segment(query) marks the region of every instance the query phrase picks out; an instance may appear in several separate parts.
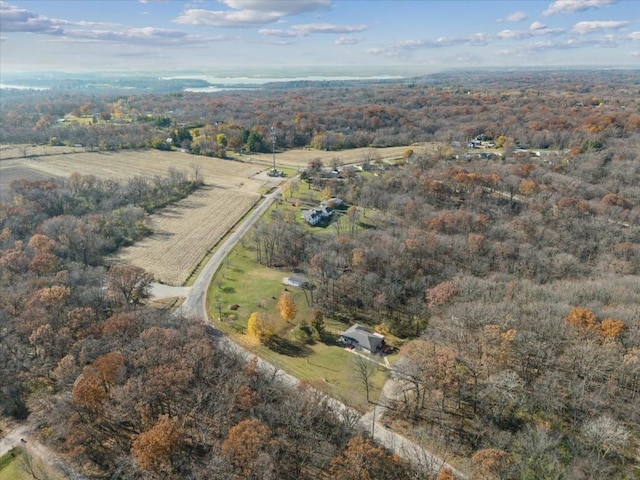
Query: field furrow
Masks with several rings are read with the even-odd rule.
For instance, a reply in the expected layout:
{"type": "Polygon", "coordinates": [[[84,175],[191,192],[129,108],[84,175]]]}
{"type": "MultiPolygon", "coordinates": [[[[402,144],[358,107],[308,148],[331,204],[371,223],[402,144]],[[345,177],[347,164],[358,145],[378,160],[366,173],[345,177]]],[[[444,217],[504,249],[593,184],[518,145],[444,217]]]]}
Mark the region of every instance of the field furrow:
{"type": "Polygon", "coordinates": [[[171,207],[170,212],[160,212],[151,216],[150,226],[153,231],[153,235],[121,251],[111,260],[118,263],[128,263],[137,265],[152,273],[158,281],[172,285],[182,285],[202,259],[259,199],[259,195],[240,192],[220,192],[217,188],[201,189],[187,199],[171,207]],[[194,203],[200,204],[194,207],[194,203]]]}
{"type": "MultiPolygon", "coordinates": [[[[257,176],[265,167],[244,162],[202,157],[176,152],[163,152],[155,150],[108,152],[77,152],[61,154],[56,150],[38,150],[39,155],[20,159],[12,158],[8,155],[10,151],[0,146],[3,159],[0,163],[0,193],[7,194],[10,180],[18,178],[36,180],[54,177],[68,177],[73,173],[90,174],[102,179],[113,179],[124,181],[135,176],[151,178],[155,176],[165,176],[171,167],[192,177],[196,169],[206,186],[179,202],[151,215],[148,220],[153,235],[134,245],[120,251],[109,260],[115,263],[128,263],[142,267],[152,273],[159,281],[173,285],[182,285],[203,258],[252,207],[260,198],[260,191],[275,186],[279,180],[270,178],[265,175],[257,176]]],[[[28,154],[36,155],[36,151],[31,149],[28,154]]]]}

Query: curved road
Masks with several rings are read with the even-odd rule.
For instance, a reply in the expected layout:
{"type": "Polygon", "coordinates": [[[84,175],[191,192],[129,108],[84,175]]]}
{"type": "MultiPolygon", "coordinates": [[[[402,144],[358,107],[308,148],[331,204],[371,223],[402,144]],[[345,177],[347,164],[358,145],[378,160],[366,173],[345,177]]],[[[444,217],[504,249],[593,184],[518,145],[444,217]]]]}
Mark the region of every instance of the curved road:
{"type": "MultiPolygon", "coordinates": [[[[258,207],[247,215],[243,222],[230,235],[209,260],[198,276],[191,288],[177,287],[171,287],[167,289],[167,294],[174,292],[179,295],[186,295],[186,299],[176,313],[186,316],[201,318],[210,324],[206,306],[206,297],[209,286],[215,273],[220,267],[227,256],[254,224],[267,210],[282,192],[276,187],[273,192],[267,195],[258,207]]],[[[375,422],[372,435],[387,448],[414,464],[431,471],[438,471],[445,467],[450,467],[458,479],[466,479],[467,476],[442,460],[399,434],[383,426],[379,421],[381,414],[375,422]]],[[[218,330],[214,328],[224,346],[241,354],[248,360],[256,360],[260,369],[271,373],[287,386],[294,387],[299,385],[299,379],[279,369],[273,365],[247,351],[232,341],[218,330]]],[[[373,423],[372,413],[362,416],[356,411],[336,399],[328,398],[328,405],[339,418],[359,418],[359,425],[366,431],[371,431],[373,423]]],[[[163,292],[163,286],[154,285],[152,291],[163,292]]]]}
{"type": "Polygon", "coordinates": [[[229,253],[249,230],[253,225],[267,210],[281,193],[279,188],[275,188],[272,192],[268,194],[258,207],[249,213],[242,223],[229,236],[213,255],[209,260],[196,279],[186,295],[186,299],[178,310],[178,313],[187,316],[193,316],[208,319],[206,308],[206,295],[213,276],[229,253]]]}

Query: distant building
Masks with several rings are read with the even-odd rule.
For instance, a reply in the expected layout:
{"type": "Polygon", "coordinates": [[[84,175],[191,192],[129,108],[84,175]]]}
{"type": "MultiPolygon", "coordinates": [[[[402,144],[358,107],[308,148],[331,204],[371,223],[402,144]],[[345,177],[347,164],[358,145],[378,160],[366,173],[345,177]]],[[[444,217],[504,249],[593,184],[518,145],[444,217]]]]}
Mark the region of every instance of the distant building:
{"type": "Polygon", "coordinates": [[[314,226],[323,224],[329,222],[333,216],[335,208],[340,208],[343,204],[342,199],[334,197],[322,202],[319,207],[303,211],[301,216],[309,225],[314,226]]]}

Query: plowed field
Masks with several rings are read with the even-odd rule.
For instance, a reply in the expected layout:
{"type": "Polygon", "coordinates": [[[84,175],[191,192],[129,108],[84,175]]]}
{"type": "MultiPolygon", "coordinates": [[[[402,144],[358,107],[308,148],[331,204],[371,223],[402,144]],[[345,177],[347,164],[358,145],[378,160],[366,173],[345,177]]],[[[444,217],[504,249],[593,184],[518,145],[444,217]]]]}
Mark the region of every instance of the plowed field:
{"type": "Polygon", "coordinates": [[[211,188],[207,187],[196,192],[189,197],[173,205],[150,217],[150,226],[154,235],[120,251],[113,261],[120,263],[131,263],[153,273],[157,280],[172,285],[182,285],[205,256],[244,215],[259,199],[259,195],[238,191],[221,190],[215,187],[211,188]]]}
{"type": "Polygon", "coordinates": [[[263,176],[259,179],[252,177],[266,168],[259,165],[195,156],[183,153],[158,151],[82,152],[60,154],[56,150],[39,153],[43,156],[23,158],[4,158],[0,163],[0,192],[6,193],[10,180],[17,178],[40,179],[54,177],[67,177],[73,173],[92,174],[98,177],[125,180],[134,176],[165,176],[170,166],[191,176],[196,164],[207,186],[185,199],[150,216],[148,221],[153,234],[148,238],[119,252],[110,261],[116,263],[130,263],[144,268],[153,274],[158,281],[173,285],[182,285],[203,258],[250,209],[260,198],[260,190],[276,184],[278,180],[263,176]]]}

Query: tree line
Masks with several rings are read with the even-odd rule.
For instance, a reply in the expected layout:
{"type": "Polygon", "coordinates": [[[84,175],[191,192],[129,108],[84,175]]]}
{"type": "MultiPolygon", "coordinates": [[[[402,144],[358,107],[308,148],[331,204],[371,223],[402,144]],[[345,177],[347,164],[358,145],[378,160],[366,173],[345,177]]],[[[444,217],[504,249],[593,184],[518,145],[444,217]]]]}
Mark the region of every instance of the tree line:
{"type": "Polygon", "coordinates": [[[173,146],[191,149],[194,153],[224,157],[226,150],[271,151],[271,127],[276,126],[276,148],[310,147],[325,150],[336,150],[358,147],[405,145],[421,141],[466,142],[481,134],[491,138],[506,137],[513,144],[540,148],[567,149],[602,144],[603,140],[627,137],[640,129],[635,71],[583,72],[566,71],[499,74],[432,75],[414,79],[370,85],[326,83],[316,87],[312,84],[302,87],[294,84],[280,88],[238,92],[202,93],[71,96],[57,92],[14,94],[2,99],[0,114],[0,143],[49,143],[82,144],[89,148],[139,148],[145,146],[170,148],[165,139],[172,138],[173,146]],[[70,113],[96,117],[91,122],[59,123],[59,119],[70,113]],[[542,80],[546,86],[544,92],[538,87],[542,80]]]}

